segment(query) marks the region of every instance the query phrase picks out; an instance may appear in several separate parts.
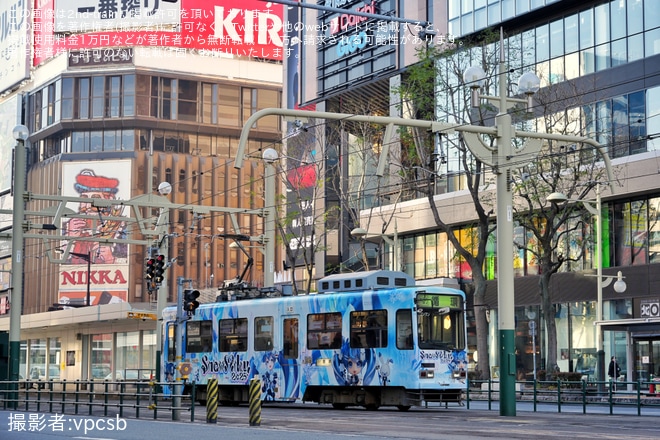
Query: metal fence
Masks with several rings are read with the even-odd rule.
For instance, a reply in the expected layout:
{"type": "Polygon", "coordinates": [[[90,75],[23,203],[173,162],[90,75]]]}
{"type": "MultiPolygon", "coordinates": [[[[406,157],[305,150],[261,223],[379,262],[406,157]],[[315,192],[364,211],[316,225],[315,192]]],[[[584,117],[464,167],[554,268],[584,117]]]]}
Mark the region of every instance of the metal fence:
{"type": "MultiPolygon", "coordinates": [[[[642,415],[642,410],[645,406],[660,409],[660,383],[651,381],[623,382],[619,381],[597,382],[556,380],[556,381],[536,381],[516,382],[516,400],[529,402],[533,404],[533,411],[537,412],[537,406],[541,404],[556,405],[557,411],[561,412],[563,406],[581,406],[583,414],[587,413],[590,406],[609,406],[609,414],[614,414],[615,407],[636,407],[638,415],[642,415]]],[[[471,401],[488,401],[488,410],[492,409],[492,403],[499,402],[499,380],[471,380],[468,385],[466,395],[467,406],[469,410],[471,401]]]]}
{"type": "MultiPolygon", "coordinates": [[[[81,415],[108,416],[180,420],[188,419],[193,422],[195,418],[195,387],[190,387],[193,394],[186,394],[182,383],[146,381],[82,381],[51,380],[47,381],[0,381],[0,409],[30,412],[44,412],[81,415]]],[[[516,382],[516,400],[531,403],[535,412],[538,405],[553,405],[560,413],[565,406],[581,406],[583,414],[588,413],[588,407],[609,407],[609,414],[615,414],[615,407],[635,407],[639,416],[645,407],[660,411],[660,387],[656,389],[658,382],[596,382],[556,380],[552,381],[528,381],[516,382]]],[[[489,410],[493,409],[492,404],[499,402],[499,380],[471,380],[468,384],[464,403],[469,410],[471,402],[487,401],[489,410]]]]}
{"type": "Polygon", "coordinates": [[[82,381],[50,380],[48,381],[0,381],[0,408],[7,410],[31,411],[70,414],[83,414],[99,416],[142,417],[164,418],[181,421],[183,414],[189,412],[191,422],[195,416],[195,405],[194,386],[191,394],[183,394],[183,384],[163,383],[152,381],[82,381]]]}

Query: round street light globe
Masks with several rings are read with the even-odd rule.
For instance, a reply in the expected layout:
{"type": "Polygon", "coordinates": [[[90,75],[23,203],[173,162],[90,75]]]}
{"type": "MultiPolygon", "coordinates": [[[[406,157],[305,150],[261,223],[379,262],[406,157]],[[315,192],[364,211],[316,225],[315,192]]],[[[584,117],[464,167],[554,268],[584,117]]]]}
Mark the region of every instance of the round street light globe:
{"type": "Polygon", "coordinates": [[[165,196],[170,194],[172,190],[172,185],[168,182],[161,182],[158,187],[158,191],[161,195],[165,196]]]}
{"type": "Polygon", "coordinates": [[[367,231],[366,229],[358,227],[354,229],[350,232],[351,236],[358,238],[362,238],[366,236],[368,232],[367,231]]]}
{"type": "Polygon", "coordinates": [[[24,125],[17,125],[12,129],[12,134],[15,140],[19,140],[24,141],[29,137],[29,132],[28,128],[24,125]]]}
{"type": "Polygon", "coordinates": [[[534,73],[530,72],[525,72],[519,79],[518,84],[518,88],[520,93],[529,94],[534,94],[539,90],[540,86],[540,80],[534,73]]]}
{"type": "Polygon", "coordinates": [[[622,293],[626,291],[627,286],[624,280],[623,282],[623,276],[621,271],[618,271],[617,276],[617,281],[614,282],[613,289],[618,293],[622,293]]]}
{"type": "Polygon", "coordinates": [[[266,148],[262,153],[262,159],[266,162],[270,164],[277,160],[279,158],[279,154],[278,153],[275,149],[271,148],[266,148]]]}
{"type": "Polygon", "coordinates": [[[477,66],[472,66],[464,71],[463,77],[465,84],[473,88],[480,88],[484,85],[486,75],[484,71],[481,67],[477,66]]]}

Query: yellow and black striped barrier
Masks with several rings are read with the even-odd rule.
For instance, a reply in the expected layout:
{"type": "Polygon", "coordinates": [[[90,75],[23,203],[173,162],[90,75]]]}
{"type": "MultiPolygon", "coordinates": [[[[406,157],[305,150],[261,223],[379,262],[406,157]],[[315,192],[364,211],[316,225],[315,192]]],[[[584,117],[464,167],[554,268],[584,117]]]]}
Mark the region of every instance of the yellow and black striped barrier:
{"type": "Polygon", "coordinates": [[[261,383],[258,378],[254,378],[250,380],[249,389],[249,426],[260,426],[261,420],[261,383]]]}
{"type": "Polygon", "coordinates": [[[218,380],[215,378],[210,378],[207,383],[207,407],[206,423],[217,423],[217,417],[218,395],[218,380]]]}

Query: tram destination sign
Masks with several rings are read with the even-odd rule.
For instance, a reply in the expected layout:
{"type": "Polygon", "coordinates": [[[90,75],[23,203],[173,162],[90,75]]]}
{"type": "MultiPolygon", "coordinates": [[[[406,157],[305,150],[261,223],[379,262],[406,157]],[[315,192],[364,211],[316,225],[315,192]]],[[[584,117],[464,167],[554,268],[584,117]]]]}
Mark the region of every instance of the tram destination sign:
{"type": "Polygon", "coordinates": [[[416,299],[416,303],[417,307],[424,308],[440,308],[444,307],[455,308],[462,308],[462,298],[457,295],[443,295],[423,293],[419,293],[416,299]]]}

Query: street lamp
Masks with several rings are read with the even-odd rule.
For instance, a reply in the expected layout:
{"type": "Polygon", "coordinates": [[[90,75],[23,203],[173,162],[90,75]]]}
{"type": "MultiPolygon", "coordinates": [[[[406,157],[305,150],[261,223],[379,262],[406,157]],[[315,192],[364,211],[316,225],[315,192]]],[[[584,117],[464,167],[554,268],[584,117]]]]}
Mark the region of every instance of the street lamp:
{"type": "MultiPolygon", "coordinates": [[[[497,263],[499,341],[500,347],[500,414],[504,416],[512,416],[516,414],[515,375],[516,367],[515,356],[515,304],[514,300],[513,244],[513,195],[510,183],[510,173],[513,168],[521,168],[521,156],[513,153],[512,140],[516,134],[508,109],[519,103],[525,103],[528,112],[532,110],[531,95],[539,89],[540,81],[532,72],[521,76],[519,86],[520,92],[527,95],[527,99],[507,98],[507,84],[506,75],[508,71],[504,58],[503,35],[500,37],[500,57],[498,69],[499,96],[488,96],[479,94],[479,90],[483,85],[486,73],[479,67],[473,66],[464,71],[464,81],[471,89],[471,100],[472,106],[478,107],[481,99],[491,100],[498,103],[499,111],[495,118],[496,132],[496,149],[489,149],[477,135],[463,136],[470,151],[484,163],[493,167],[496,173],[497,241],[498,265],[497,263]]],[[[541,142],[537,139],[529,139],[523,148],[528,148],[527,160],[531,160],[540,152],[541,142]]]]}
{"type": "MultiPolygon", "coordinates": [[[[580,202],[594,218],[596,226],[596,259],[595,263],[597,268],[597,307],[596,320],[599,324],[603,318],[603,289],[611,284],[612,280],[616,278],[613,288],[617,293],[621,293],[625,291],[627,287],[620,270],[616,276],[603,276],[602,271],[602,207],[600,189],[600,185],[596,184],[596,198],[595,203],[590,201],[582,200],[568,199],[566,195],[558,192],[554,192],[547,196],[546,200],[553,203],[580,202]]],[[[599,390],[602,390],[605,379],[605,358],[602,328],[597,324],[596,329],[597,357],[597,377],[599,390]]]]}
{"type": "MultiPolygon", "coordinates": [[[[395,222],[393,238],[391,238],[387,235],[383,234],[379,234],[369,233],[366,229],[359,227],[353,229],[350,233],[352,237],[362,240],[367,240],[367,236],[376,237],[381,239],[393,248],[393,252],[392,265],[393,270],[399,270],[399,244],[397,226],[395,222]]],[[[384,270],[384,261],[382,261],[381,266],[384,270]]]]}

